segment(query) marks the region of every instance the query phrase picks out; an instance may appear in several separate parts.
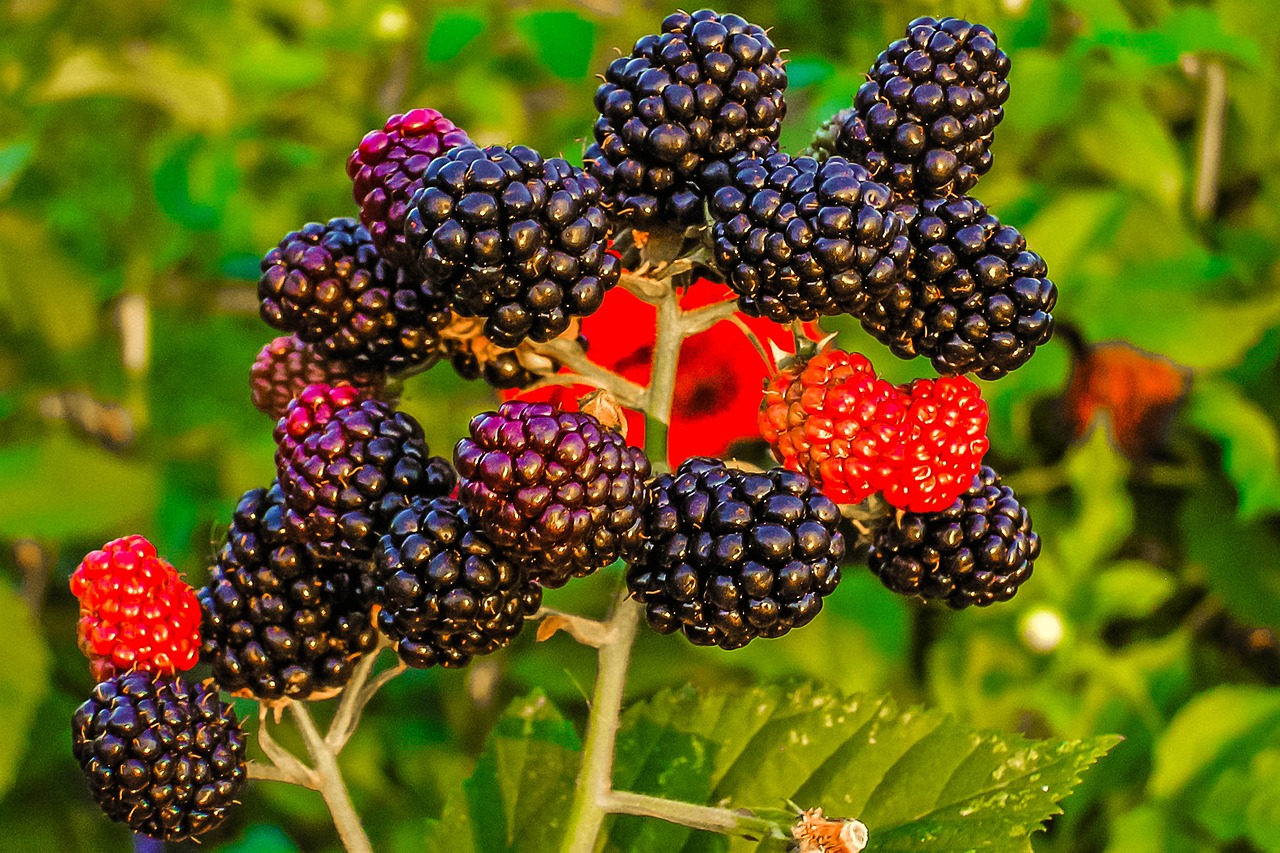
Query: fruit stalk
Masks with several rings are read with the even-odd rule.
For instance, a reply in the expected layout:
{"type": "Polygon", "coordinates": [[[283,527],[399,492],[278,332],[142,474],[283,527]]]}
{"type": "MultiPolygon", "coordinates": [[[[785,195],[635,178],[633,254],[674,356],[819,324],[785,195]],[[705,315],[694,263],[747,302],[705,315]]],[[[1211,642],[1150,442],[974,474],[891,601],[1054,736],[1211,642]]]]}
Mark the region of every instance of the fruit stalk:
{"type": "Polygon", "coordinates": [[[328,744],[317,728],[304,702],[291,702],[288,707],[295,720],[313,762],[313,771],[321,794],[330,812],[344,849],[350,853],[372,853],[372,848],[363,828],[361,821],[353,806],[336,761],[336,753],[328,744]]]}

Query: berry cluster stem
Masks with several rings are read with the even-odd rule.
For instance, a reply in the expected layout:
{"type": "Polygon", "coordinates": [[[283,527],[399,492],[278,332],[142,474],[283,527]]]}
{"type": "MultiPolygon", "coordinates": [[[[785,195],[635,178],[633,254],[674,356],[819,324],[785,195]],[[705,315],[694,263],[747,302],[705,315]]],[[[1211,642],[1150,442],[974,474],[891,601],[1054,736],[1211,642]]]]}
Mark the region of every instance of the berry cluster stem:
{"type": "Polygon", "coordinates": [[[347,853],[372,853],[372,848],[363,828],[362,823],[351,802],[350,797],[336,760],[336,753],[328,744],[317,728],[304,702],[292,702],[289,707],[313,762],[313,771],[318,785],[318,789],[330,812],[341,841],[347,853]]]}

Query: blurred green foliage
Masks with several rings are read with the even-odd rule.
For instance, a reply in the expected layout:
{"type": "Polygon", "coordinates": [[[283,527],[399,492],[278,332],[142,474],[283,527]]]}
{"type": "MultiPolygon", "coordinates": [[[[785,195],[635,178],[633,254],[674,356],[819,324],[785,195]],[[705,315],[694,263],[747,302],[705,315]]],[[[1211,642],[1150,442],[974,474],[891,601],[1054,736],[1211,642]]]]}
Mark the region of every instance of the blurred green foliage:
{"type": "MultiPolygon", "coordinates": [[[[1035,847],[1044,852],[1280,851],[1280,370],[1280,19],[1269,0],[844,0],[822,4],[743,1],[733,9],[768,27],[791,55],[785,147],[798,149],[825,116],[848,104],[873,57],[916,14],[958,14],[992,24],[1013,61],[1012,94],[979,196],[1046,258],[1061,294],[1058,316],[1089,342],[1123,339],[1192,370],[1191,394],[1169,428],[1137,462],[1119,453],[1100,427],[1083,440],[1067,432],[1063,396],[1074,359],[1062,336],[1011,377],[984,387],[992,408],[992,457],[1027,500],[1046,547],[1033,579],[1010,605],[958,615],[900,602],[854,565],[820,621],[793,635],[727,655],[647,633],[638,644],[632,690],[637,699],[686,682],[720,688],[788,678],[815,678],[840,691],[884,691],[952,713],[963,725],[1062,740],[1116,732],[1127,738],[1087,779],[1035,847]]],[[[0,830],[6,847],[35,851],[125,849],[129,838],[91,803],[70,753],[67,719],[91,686],[74,641],[76,611],[65,581],[82,554],[113,536],[142,531],[197,584],[238,495],[272,477],[270,423],[248,404],[246,368],[271,333],[256,317],[255,280],[259,255],[298,224],[355,211],[342,164],[362,134],[393,112],[424,104],[441,109],[480,142],[521,142],[578,160],[593,119],[594,74],[671,10],[651,3],[437,3],[368,0],[166,3],[161,0],[2,0],[0,14],[0,615],[7,658],[0,670],[0,830]]],[[[390,685],[343,756],[354,795],[378,850],[419,850],[474,769],[487,732],[511,698],[540,688],[577,723],[594,662],[587,649],[529,638],[468,673],[414,672],[390,685]]],[[[334,850],[329,818],[313,793],[261,782],[205,850],[334,850]]],[[[404,400],[437,451],[448,448],[490,395],[438,369],[410,382],[404,400]]],[[[895,381],[927,373],[925,365],[897,361],[849,323],[837,323],[845,348],[861,348],[895,381]]],[[[563,609],[599,609],[613,577],[602,575],[548,596],[563,609]]]]}

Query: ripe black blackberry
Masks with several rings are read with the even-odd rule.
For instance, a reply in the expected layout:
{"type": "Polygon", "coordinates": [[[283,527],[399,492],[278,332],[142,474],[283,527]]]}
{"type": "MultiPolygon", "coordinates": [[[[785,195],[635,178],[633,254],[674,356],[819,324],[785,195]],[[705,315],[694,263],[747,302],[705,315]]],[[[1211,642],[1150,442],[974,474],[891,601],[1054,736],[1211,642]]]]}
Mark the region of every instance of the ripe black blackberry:
{"type": "Polygon", "coordinates": [[[345,686],[357,659],[377,646],[372,614],[372,577],[360,563],[319,564],[310,558],[304,547],[289,540],[283,496],[277,483],[269,489],[258,488],[245,493],[235,511],[227,539],[212,570],[210,583],[198,593],[203,615],[201,652],[220,687],[230,692],[243,691],[260,700],[303,699],[327,695],[345,686]]]}
{"type": "Polygon", "coordinates": [[[687,225],[702,222],[704,193],[699,184],[739,151],[763,156],[775,150],[786,107],[784,97],[787,79],[782,57],[764,30],[738,16],[705,9],[693,13],[677,12],[664,19],[660,33],[643,36],[635,44],[631,56],[620,56],[611,63],[594,98],[600,114],[594,128],[595,142],[584,155],[588,170],[601,182],[611,214],[618,222],[644,229],[656,224],[687,225]]]}
{"type": "Polygon", "coordinates": [[[648,623],[664,635],[680,630],[695,644],[739,648],[758,636],[778,637],[811,621],[840,580],[839,565],[845,551],[838,507],[801,474],[777,468],[758,474],[729,468],[720,460],[698,457],[684,461],[675,472],[654,479],[645,522],[647,538],[642,557],[628,568],[627,581],[631,596],[645,605],[648,623]]]}
{"type": "Polygon", "coordinates": [[[525,146],[477,148],[465,145],[433,160],[423,176],[423,187],[414,194],[406,219],[406,241],[418,271],[434,287],[450,295],[453,309],[461,315],[485,317],[485,333],[497,346],[514,347],[526,338],[543,343],[567,331],[574,318],[589,315],[599,308],[606,292],[616,284],[622,268],[617,256],[607,251],[607,229],[598,182],[560,158],[545,159],[525,146]]]}
{"type": "Polygon", "coordinates": [[[946,195],[968,191],[991,166],[990,145],[994,129],[1003,118],[1003,105],[1009,96],[1009,57],[998,48],[996,37],[988,27],[958,19],[921,17],[908,24],[905,38],[894,41],[877,59],[855,97],[854,112],[846,115],[835,139],[836,152],[867,167],[875,178],[903,194],[946,195]]]}
{"type": "Polygon", "coordinates": [[[111,820],[127,823],[132,830],[165,841],[182,841],[209,831],[222,822],[247,778],[245,734],[232,707],[221,701],[216,686],[190,683],[181,676],[132,671],[99,682],[89,699],[75,711],[72,721],[73,752],[87,779],[94,798],[111,820]]]}
{"type": "Polygon", "coordinates": [[[584,576],[619,559],[632,559],[643,544],[642,516],[651,464],[641,449],[629,446],[617,431],[602,426],[596,418],[583,412],[563,412],[548,404],[508,400],[495,412],[482,413],[471,419],[469,436],[459,441],[454,452],[460,479],[458,497],[497,546],[519,553],[534,579],[545,586],[561,586],[572,576],[584,576]]]}
{"type": "Polygon", "coordinates": [[[467,510],[450,498],[419,499],[395,517],[388,533],[383,537],[377,555],[379,627],[396,645],[401,661],[418,668],[465,666],[473,657],[490,653],[508,645],[520,631],[526,618],[538,611],[542,589],[485,536],[467,510]]]}
{"type": "Polygon", "coordinates": [[[1011,598],[1032,573],[1034,560],[1040,555],[1040,542],[1027,511],[993,469],[983,465],[970,488],[947,509],[937,513],[899,513],[878,531],[870,549],[869,566],[887,588],[899,593],[944,601],[952,608],[961,609],[971,605],[984,606],[1011,598]]]}
{"type": "Polygon", "coordinates": [[[312,346],[304,343],[295,334],[275,338],[261,349],[250,370],[251,399],[256,408],[275,419],[283,415],[289,403],[309,385],[319,383],[334,385],[343,382],[353,385],[364,395],[373,398],[382,398],[386,392],[386,376],[379,372],[357,370],[347,363],[326,358],[318,354],[312,346]]]}
{"type": "Polygon", "coordinates": [[[357,391],[347,384],[333,387],[321,384],[309,386],[290,406],[275,428],[277,474],[286,507],[285,520],[294,541],[304,543],[313,557],[324,560],[361,560],[370,557],[394,516],[418,496],[433,497],[451,493],[457,476],[445,458],[430,456],[420,425],[409,415],[391,409],[385,402],[361,399],[357,391]]]}
{"type": "Polygon", "coordinates": [[[351,363],[355,368],[394,371],[433,363],[442,353],[440,331],[450,320],[447,297],[426,284],[415,281],[379,256],[367,230],[353,218],[334,218],[326,224],[310,223],[288,235],[263,258],[258,288],[261,317],[272,327],[294,333],[325,357],[351,363]]]}
{"type": "Polygon", "coordinates": [[[902,222],[889,210],[890,190],[870,180],[866,170],[837,156],[821,162],[780,152],[763,159],[741,156],[732,161],[726,184],[716,189],[710,200],[715,260],[745,312],[783,323],[839,313],[859,313],[901,280],[912,251],[902,222]]]}
{"type": "Polygon", "coordinates": [[[909,234],[916,251],[906,277],[860,315],[863,327],[901,358],[927,357],[942,375],[973,373],[984,379],[997,379],[1022,365],[1053,335],[1054,321],[1051,312],[1057,300],[1056,286],[1047,277],[1047,265],[1039,255],[1027,250],[1025,238],[1013,227],[1004,225],[975,198],[962,196],[954,198],[930,198],[919,205],[901,204],[895,209],[909,224],[909,234]]]}

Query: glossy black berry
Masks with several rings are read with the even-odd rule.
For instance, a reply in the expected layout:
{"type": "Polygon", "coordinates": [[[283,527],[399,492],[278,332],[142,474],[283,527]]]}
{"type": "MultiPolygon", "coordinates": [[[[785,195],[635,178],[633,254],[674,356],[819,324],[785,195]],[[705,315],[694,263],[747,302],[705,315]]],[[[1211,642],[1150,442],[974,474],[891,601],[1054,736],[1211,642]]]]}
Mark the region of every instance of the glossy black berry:
{"type": "Polygon", "coordinates": [[[405,225],[406,241],[417,270],[431,285],[448,294],[456,313],[485,318],[485,333],[496,345],[511,348],[528,339],[544,343],[568,330],[573,319],[596,312],[607,291],[615,285],[622,270],[617,256],[607,252],[607,228],[598,181],[559,158],[545,159],[528,147],[463,146],[433,160],[423,176],[423,187],[413,195],[405,225]]]}
{"type": "Polygon", "coordinates": [[[845,551],[838,507],[800,474],[778,468],[757,474],[729,468],[719,460],[697,457],[684,461],[674,473],[661,475],[652,482],[645,524],[647,539],[642,558],[629,567],[626,580],[632,597],[645,605],[648,623],[664,635],[681,630],[693,644],[740,648],[756,637],[778,637],[813,620],[840,579],[839,565],[845,551]]]}
{"type": "Polygon", "coordinates": [[[890,210],[890,192],[886,186],[872,182],[865,169],[836,156],[819,163],[811,157],[796,158],[780,152],[763,159],[741,156],[733,161],[728,181],[713,192],[709,206],[713,224],[714,260],[747,313],[781,322],[841,313],[860,313],[902,279],[911,251],[902,221],[890,210]]]}
{"type": "Polygon", "coordinates": [[[181,841],[201,835],[222,823],[247,778],[245,734],[232,707],[221,700],[215,686],[190,682],[180,676],[131,671],[100,682],[72,717],[72,747],[95,799],[112,820],[128,824],[133,831],[167,841],[181,841]]]}
{"type": "Polygon", "coordinates": [[[782,57],[765,30],[737,16],[704,9],[693,13],[677,12],[664,19],[660,32],[639,38],[630,56],[619,56],[608,67],[594,100],[600,115],[594,127],[595,142],[584,155],[588,170],[602,183],[611,214],[621,223],[646,228],[655,225],[684,225],[702,222],[705,191],[700,184],[738,151],[764,155],[775,149],[786,108],[784,97],[787,79],[782,57]]]}
{"type": "Polygon", "coordinates": [[[947,509],[937,513],[898,513],[877,533],[870,550],[869,567],[889,589],[903,594],[944,601],[955,610],[1009,600],[1032,574],[1034,561],[1040,554],[1040,539],[1033,530],[1029,513],[993,469],[983,465],[970,488],[947,509]]]}
{"type": "Polygon", "coordinates": [[[641,521],[651,464],[641,449],[629,446],[617,431],[604,427],[589,413],[559,411],[550,404],[507,401],[494,412],[478,414],[470,423],[470,434],[454,448],[460,480],[457,498],[470,510],[494,542],[518,555],[536,581],[547,587],[560,587],[571,577],[584,576],[619,559],[629,559],[637,554],[644,538],[641,521]]]}
{"type": "Polygon", "coordinates": [[[282,492],[277,484],[245,493],[236,508],[226,543],[219,553],[208,585],[198,593],[203,615],[201,656],[210,665],[219,687],[265,700],[302,699],[332,693],[346,684],[359,657],[373,650],[377,640],[372,615],[372,577],[362,563],[323,564],[313,560],[304,546],[290,541],[282,492]]]}
{"type": "Polygon", "coordinates": [[[964,193],[991,167],[990,146],[994,129],[1004,117],[1003,105],[1009,96],[1009,58],[999,47],[991,29],[959,19],[921,17],[909,23],[905,37],[895,41],[878,57],[856,95],[853,112],[845,114],[834,140],[835,152],[867,167],[876,179],[887,183],[898,193],[924,196],[964,193]]]}
{"type": "Polygon", "coordinates": [[[487,538],[464,507],[450,498],[420,499],[396,516],[388,533],[382,538],[377,557],[379,629],[394,642],[401,659],[410,666],[425,668],[433,666],[462,667],[476,656],[488,654],[509,644],[541,603],[541,588],[487,538]]]}
{"type": "Polygon", "coordinates": [[[366,229],[352,218],[337,218],[325,224],[311,223],[289,234],[262,259],[258,290],[261,316],[272,327],[296,334],[301,340],[314,346],[323,357],[349,362],[359,369],[397,371],[432,363],[443,354],[440,331],[450,321],[447,296],[406,276],[403,271],[381,259],[366,229]]]}
{"type": "Polygon", "coordinates": [[[901,358],[926,357],[944,376],[971,372],[984,379],[998,379],[1024,364],[1052,336],[1057,292],[1042,257],[1027,249],[1024,237],[1013,227],[1004,225],[975,198],[963,195],[955,198],[931,198],[918,205],[902,204],[895,209],[909,224],[909,237],[916,250],[905,278],[861,314],[863,327],[901,358]]]}

